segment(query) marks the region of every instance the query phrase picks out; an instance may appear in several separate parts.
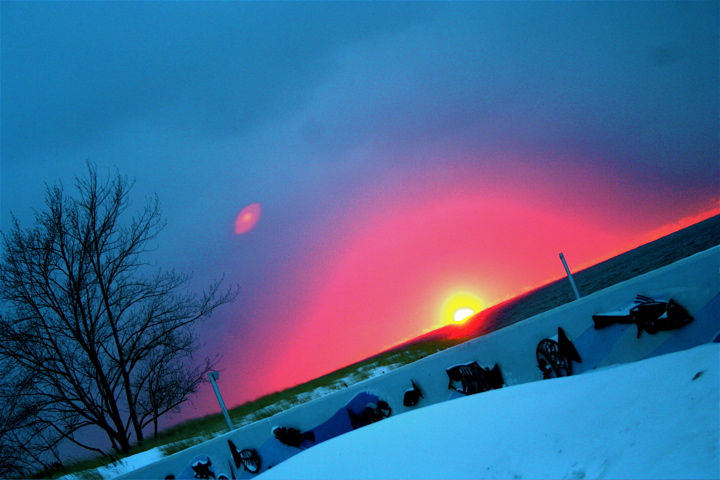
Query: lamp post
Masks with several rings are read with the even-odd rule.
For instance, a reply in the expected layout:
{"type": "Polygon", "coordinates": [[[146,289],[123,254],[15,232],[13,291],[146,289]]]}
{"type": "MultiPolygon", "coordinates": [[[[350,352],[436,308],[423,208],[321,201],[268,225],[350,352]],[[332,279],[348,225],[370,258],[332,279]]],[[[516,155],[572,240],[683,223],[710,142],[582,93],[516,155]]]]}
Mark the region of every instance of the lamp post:
{"type": "Polygon", "coordinates": [[[212,385],[214,391],[219,403],[227,424],[229,431],[233,431],[233,426],[228,413],[227,409],[223,400],[216,382],[220,378],[220,373],[216,371],[208,372],[208,376],[212,385]]]}

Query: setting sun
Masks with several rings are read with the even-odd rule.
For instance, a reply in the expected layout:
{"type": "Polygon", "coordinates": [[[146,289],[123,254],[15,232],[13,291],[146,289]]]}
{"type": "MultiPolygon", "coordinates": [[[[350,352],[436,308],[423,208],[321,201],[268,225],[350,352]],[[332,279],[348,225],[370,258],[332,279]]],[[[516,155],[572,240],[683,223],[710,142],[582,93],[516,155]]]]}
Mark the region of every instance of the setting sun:
{"type": "Polygon", "coordinates": [[[451,295],[444,303],[442,309],[442,324],[444,325],[461,323],[484,308],[482,302],[476,295],[466,292],[458,292],[451,295]]]}
{"type": "Polygon", "coordinates": [[[456,322],[461,322],[465,320],[467,318],[475,313],[473,309],[468,307],[461,307],[456,310],[453,315],[453,320],[456,322]]]}

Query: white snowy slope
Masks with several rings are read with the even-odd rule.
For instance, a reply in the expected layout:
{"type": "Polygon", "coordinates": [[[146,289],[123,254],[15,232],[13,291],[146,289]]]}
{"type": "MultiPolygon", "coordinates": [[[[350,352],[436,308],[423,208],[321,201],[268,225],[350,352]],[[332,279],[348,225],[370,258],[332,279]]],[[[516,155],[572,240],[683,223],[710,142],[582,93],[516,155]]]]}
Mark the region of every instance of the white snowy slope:
{"type": "Polygon", "coordinates": [[[259,476],[262,480],[281,479],[304,479],[519,478],[720,478],[720,344],[711,344],[635,363],[610,367],[571,377],[541,381],[483,393],[434,405],[387,419],[320,444],[291,458],[259,476]]]}
{"type": "Polygon", "coordinates": [[[158,461],[164,458],[163,454],[159,448],[154,448],[128,457],[116,462],[97,469],[92,473],[86,472],[82,472],[79,474],[72,474],[61,477],[57,480],[81,480],[89,478],[94,478],[111,479],[158,461]]]}

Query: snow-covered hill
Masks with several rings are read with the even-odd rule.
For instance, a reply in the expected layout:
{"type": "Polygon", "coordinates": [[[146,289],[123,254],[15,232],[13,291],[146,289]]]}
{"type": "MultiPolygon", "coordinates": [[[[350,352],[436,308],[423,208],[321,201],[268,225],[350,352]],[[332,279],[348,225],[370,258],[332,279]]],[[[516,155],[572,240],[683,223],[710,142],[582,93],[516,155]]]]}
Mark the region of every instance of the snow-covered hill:
{"type": "Polygon", "coordinates": [[[715,343],[634,363],[614,366],[571,377],[529,383],[444,402],[387,419],[320,444],[291,458],[259,476],[263,479],[422,478],[720,478],[720,372],[720,344],[715,343]]]}

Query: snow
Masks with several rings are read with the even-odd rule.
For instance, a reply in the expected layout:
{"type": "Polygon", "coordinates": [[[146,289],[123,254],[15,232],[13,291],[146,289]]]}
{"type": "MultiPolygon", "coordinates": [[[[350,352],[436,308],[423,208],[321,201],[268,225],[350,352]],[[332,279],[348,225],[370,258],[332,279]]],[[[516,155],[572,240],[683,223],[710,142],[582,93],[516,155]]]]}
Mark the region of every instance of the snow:
{"type": "MultiPolygon", "coordinates": [[[[421,408],[422,398],[416,410],[389,418],[322,443],[299,454],[259,475],[262,480],[282,479],[425,478],[720,478],[720,344],[714,343],[638,362],[590,371],[577,376],[541,381],[490,391],[421,408]]],[[[164,458],[157,448],[124,459],[120,462],[97,470],[100,477],[110,479],[164,458]]]]}
{"type": "MultiPolygon", "coordinates": [[[[130,456],[106,466],[97,469],[97,474],[104,479],[111,479],[155,462],[165,458],[160,448],[155,448],[130,456]]],[[[70,480],[87,478],[81,475],[65,475],[59,480],[70,480]]]]}
{"type": "Polygon", "coordinates": [[[390,418],[320,444],[295,456],[260,475],[261,479],[429,478],[720,478],[720,406],[719,389],[720,344],[711,344],[635,363],[610,367],[571,377],[535,382],[487,392],[434,405],[390,418]]]}
{"type": "Polygon", "coordinates": [[[294,404],[286,407],[284,409],[313,400],[314,400],[346,388],[351,385],[374,378],[404,365],[403,363],[396,363],[388,365],[382,366],[377,366],[373,364],[368,365],[361,368],[351,374],[336,381],[331,385],[324,387],[318,387],[311,391],[303,393],[297,395],[294,404]]]}

